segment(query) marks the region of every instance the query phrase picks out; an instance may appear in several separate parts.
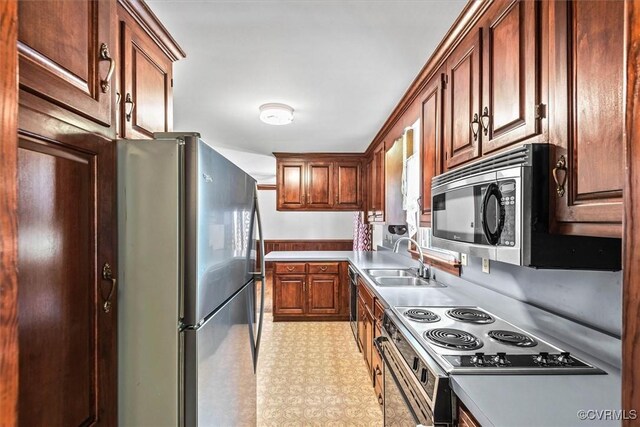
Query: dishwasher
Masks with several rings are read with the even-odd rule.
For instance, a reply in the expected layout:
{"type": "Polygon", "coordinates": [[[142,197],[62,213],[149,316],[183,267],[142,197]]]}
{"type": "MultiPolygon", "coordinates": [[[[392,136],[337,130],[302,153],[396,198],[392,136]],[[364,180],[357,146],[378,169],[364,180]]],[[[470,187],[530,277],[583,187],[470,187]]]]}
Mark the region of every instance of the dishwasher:
{"type": "Polygon", "coordinates": [[[349,312],[350,316],[350,324],[354,337],[354,338],[359,349],[358,340],[357,301],[357,278],[358,276],[354,268],[350,264],[348,269],[349,277],[349,298],[350,308],[349,312]]]}

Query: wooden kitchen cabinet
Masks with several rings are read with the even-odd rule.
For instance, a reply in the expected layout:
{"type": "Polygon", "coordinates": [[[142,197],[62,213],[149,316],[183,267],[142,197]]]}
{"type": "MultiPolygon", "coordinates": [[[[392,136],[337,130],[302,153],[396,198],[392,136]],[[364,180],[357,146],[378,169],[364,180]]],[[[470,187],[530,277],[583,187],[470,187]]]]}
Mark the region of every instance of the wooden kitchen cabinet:
{"type": "Polygon", "coordinates": [[[555,230],[563,234],[615,237],[622,237],[622,191],[624,183],[624,115],[623,96],[624,72],[624,1],[601,2],[589,1],[555,1],[550,3],[550,101],[549,129],[551,142],[555,147],[550,166],[551,195],[555,208],[555,230]],[[558,183],[553,182],[555,173],[558,183]]]}
{"type": "Polygon", "coordinates": [[[45,99],[54,104],[106,127],[112,124],[113,94],[112,80],[114,76],[117,57],[115,44],[116,32],[112,25],[114,14],[114,4],[107,0],[96,1],[86,0],[77,1],[18,1],[19,30],[18,39],[20,88],[45,99]]]}
{"type": "Polygon", "coordinates": [[[361,165],[362,159],[360,155],[338,154],[306,154],[274,153],[277,160],[276,190],[277,194],[277,210],[307,210],[311,211],[334,210],[354,211],[362,209],[362,201],[363,195],[361,165]]]}
{"type": "Polygon", "coordinates": [[[287,161],[278,162],[277,167],[277,206],[278,210],[303,209],[306,205],[305,170],[305,162],[301,161],[287,161]]]}
{"type": "Polygon", "coordinates": [[[435,74],[427,85],[422,94],[421,103],[421,116],[422,134],[421,153],[420,157],[421,163],[422,187],[420,204],[421,206],[421,216],[420,221],[422,226],[431,227],[431,192],[432,178],[442,172],[441,159],[441,155],[443,127],[442,125],[443,115],[443,106],[444,84],[445,75],[443,70],[435,74]]]}
{"type": "Polygon", "coordinates": [[[340,310],[340,283],[338,274],[310,274],[308,277],[308,313],[313,314],[339,314],[340,310]]]}
{"type": "Polygon", "coordinates": [[[346,262],[310,262],[306,263],[296,262],[276,262],[274,269],[274,284],[273,309],[274,321],[293,320],[349,320],[348,305],[348,279],[346,262]]]}
{"type": "Polygon", "coordinates": [[[481,425],[473,416],[469,411],[462,403],[458,401],[457,408],[458,427],[481,427],[481,425]]]}
{"type": "Polygon", "coordinates": [[[334,186],[332,180],[334,179],[333,172],[333,163],[325,161],[319,162],[314,161],[306,163],[307,173],[307,186],[306,191],[307,197],[306,204],[307,208],[316,209],[330,209],[333,205],[333,198],[334,186]]]}
{"type": "Polygon", "coordinates": [[[385,222],[385,158],[386,152],[385,147],[385,143],[381,142],[373,151],[369,162],[368,187],[368,195],[369,199],[368,206],[367,218],[369,222],[385,222]]]}
{"type": "Polygon", "coordinates": [[[293,275],[289,274],[285,275],[276,274],[274,277],[274,289],[273,308],[274,314],[283,315],[300,315],[306,312],[305,290],[306,286],[306,275],[293,275]]]}
{"type": "Polygon", "coordinates": [[[538,60],[538,47],[540,43],[541,34],[537,27],[540,4],[534,1],[497,1],[487,12],[482,25],[482,110],[478,112],[481,124],[481,150],[483,155],[523,140],[528,139],[540,132],[540,126],[536,112],[539,102],[540,64],[538,60]]]}
{"type": "Polygon", "coordinates": [[[445,117],[444,142],[445,164],[448,169],[477,158],[481,155],[480,103],[481,89],[481,49],[482,33],[480,29],[473,29],[447,59],[445,117]]]}
{"type": "Polygon", "coordinates": [[[141,14],[148,14],[148,7],[139,1],[119,0],[118,13],[121,63],[119,81],[119,101],[118,120],[120,124],[119,135],[124,138],[151,139],[155,132],[169,132],[173,129],[172,97],[173,77],[172,70],[173,62],[184,56],[169,35],[156,25],[157,31],[148,31],[154,23],[152,18],[145,28],[137,23],[141,14]]]}
{"type": "MultiPolygon", "coordinates": [[[[18,270],[19,392],[18,401],[19,425],[117,425],[117,350],[118,284],[112,279],[118,276],[116,245],[116,178],[117,96],[119,77],[135,58],[123,58],[119,43],[118,7],[123,7],[136,18],[130,25],[131,32],[157,35],[156,44],[182,52],[146,5],[140,0],[61,0],[18,2],[20,87],[18,114],[18,270]],[[41,244],[43,229],[49,237],[45,246],[41,244]]],[[[146,73],[139,73],[134,91],[143,91],[154,79],[146,73]]],[[[145,108],[154,109],[157,98],[139,98],[145,108]]]]}
{"type": "Polygon", "coordinates": [[[335,193],[335,206],[342,209],[350,209],[357,210],[362,207],[362,186],[361,161],[344,161],[335,163],[334,191],[335,193]]]}

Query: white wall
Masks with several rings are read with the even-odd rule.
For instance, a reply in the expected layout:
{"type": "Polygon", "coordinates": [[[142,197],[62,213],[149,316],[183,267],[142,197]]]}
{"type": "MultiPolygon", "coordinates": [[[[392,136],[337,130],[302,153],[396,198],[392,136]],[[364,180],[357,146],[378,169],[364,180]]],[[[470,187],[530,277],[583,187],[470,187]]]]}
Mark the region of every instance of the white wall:
{"type": "Polygon", "coordinates": [[[269,240],[290,239],[353,239],[353,228],[354,212],[314,212],[276,211],[276,191],[270,190],[259,190],[258,198],[262,220],[265,231],[265,239],[269,240]]]}

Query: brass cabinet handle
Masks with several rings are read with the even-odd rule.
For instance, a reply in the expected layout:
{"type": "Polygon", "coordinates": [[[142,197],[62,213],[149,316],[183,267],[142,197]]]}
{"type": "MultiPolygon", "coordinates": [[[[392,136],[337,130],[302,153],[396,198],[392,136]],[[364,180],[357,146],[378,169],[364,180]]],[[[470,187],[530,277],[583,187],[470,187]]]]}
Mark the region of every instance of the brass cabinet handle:
{"type": "Polygon", "coordinates": [[[135,102],[133,102],[132,98],[130,93],[127,93],[125,97],[125,118],[127,122],[131,122],[132,114],[135,108],[135,102]],[[130,105],[130,108],[127,112],[127,105],[130,105]]]}
{"type": "Polygon", "coordinates": [[[103,311],[106,313],[110,313],[112,305],[111,300],[113,294],[116,286],[116,280],[113,276],[112,268],[109,263],[104,263],[102,271],[102,279],[110,281],[110,289],[108,295],[105,297],[101,290],[101,295],[104,302],[103,307],[103,311]]]}
{"type": "Polygon", "coordinates": [[[477,141],[478,135],[479,130],[481,125],[480,124],[479,117],[477,113],[475,113],[473,117],[473,119],[470,124],[470,126],[473,136],[474,141],[477,141]]]}
{"type": "Polygon", "coordinates": [[[375,371],[375,375],[378,376],[382,375],[382,373],[379,367],[380,366],[376,366],[375,371]]]}
{"type": "Polygon", "coordinates": [[[556,191],[559,197],[563,197],[565,193],[565,189],[564,187],[566,182],[567,176],[566,158],[562,155],[561,155],[555,166],[552,171],[553,178],[556,184],[556,191]],[[558,176],[558,172],[559,170],[563,171],[563,177],[561,181],[559,181],[558,176]]]}
{"type": "Polygon", "coordinates": [[[116,95],[116,108],[119,108],[119,105],[121,100],[121,96],[120,92],[117,92],[116,95]]]}
{"type": "Polygon", "coordinates": [[[482,125],[484,135],[487,136],[488,134],[489,126],[490,122],[490,118],[489,114],[488,107],[485,106],[482,114],[480,117],[481,127],[482,125]]]}
{"type": "Polygon", "coordinates": [[[100,47],[99,56],[99,60],[105,60],[109,61],[109,69],[106,78],[103,80],[101,80],[101,89],[104,94],[109,90],[110,86],[110,81],[114,73],[116,65],[115,59],[110,56],[109,48],[106,43],[102,43],[100,47]]]}
{"type": "Polygon", "coordinates": [[[327,270],[327,266],[321,266],[319,267],[322,272],[326,271],[327,270]]]}
{"type": "Polygon", "coordinates": [[[378,394],[378,401],[379,405],[383,405],[384,401],[382,395],[380,394],[378,394]]]}
{"type": "Polygon", "coordinates": [[[291,272],[296,268],[293,266],[288,266],[286,267],[287,271],[291,272]]]}

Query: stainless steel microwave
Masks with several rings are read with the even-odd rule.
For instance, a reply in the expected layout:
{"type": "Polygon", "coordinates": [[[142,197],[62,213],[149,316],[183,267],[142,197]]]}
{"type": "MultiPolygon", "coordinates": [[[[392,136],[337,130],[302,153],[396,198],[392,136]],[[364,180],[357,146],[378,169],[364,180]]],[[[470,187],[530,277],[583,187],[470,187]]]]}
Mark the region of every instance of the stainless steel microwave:
{"type": "Polygon", "coordinates": [[[551,145],[542,143],[523,145],[450,171],[433,178],[432,183],[432,246],[511,264],[542,268],[592,269],[619,270],[621,263],[621,239],[550,234],[549,187],[549,162],[551,145]]]}

